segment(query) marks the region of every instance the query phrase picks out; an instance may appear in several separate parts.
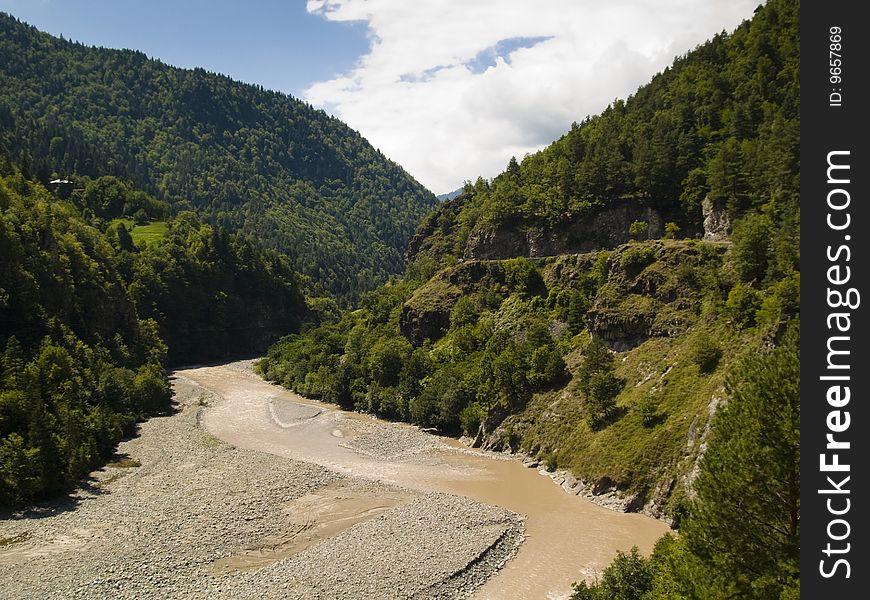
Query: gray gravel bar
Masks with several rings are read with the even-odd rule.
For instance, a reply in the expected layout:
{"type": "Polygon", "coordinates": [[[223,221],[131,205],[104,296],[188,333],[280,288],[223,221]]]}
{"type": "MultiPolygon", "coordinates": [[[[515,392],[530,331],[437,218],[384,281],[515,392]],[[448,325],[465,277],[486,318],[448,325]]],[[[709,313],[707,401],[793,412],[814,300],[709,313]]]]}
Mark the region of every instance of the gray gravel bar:
{"type": "MultiPolygon", "coordinates": [[[[307,598],[465,598],[514,555],[523,538],[522,518],[509,511],[448,494],[412,492],[377,482],[346,477],[319,466],[233,447],[206,433],[199,425],[199,413],[218,398],[182,377],[172,382],[179,411],[171,416],[153,418],[141,425],[139,436],[119,445],[119,462],[93,473],[89,482],[65,500],[2,516],[0,531],[0,599],[72,598],[91,599],[122,598],[307,598]],[[319,524],[298,512],[307,499],[332,489],[351,490],[360,497],[393,498],[394,502],[357,515],[354,523],[288,556],[281,553],[282,544],[315,531],[319,524]],[[262,558],[255,568],[220,569],[215,566],[245,553],[262,558]]],[[[373,438],[358,438],[359,451],[392,457],[403,452],[392,440],[382,449],[373,438]]],[[[280,415],[289,420],[311,416],[312,410],[279,406],[280,415]]]]}

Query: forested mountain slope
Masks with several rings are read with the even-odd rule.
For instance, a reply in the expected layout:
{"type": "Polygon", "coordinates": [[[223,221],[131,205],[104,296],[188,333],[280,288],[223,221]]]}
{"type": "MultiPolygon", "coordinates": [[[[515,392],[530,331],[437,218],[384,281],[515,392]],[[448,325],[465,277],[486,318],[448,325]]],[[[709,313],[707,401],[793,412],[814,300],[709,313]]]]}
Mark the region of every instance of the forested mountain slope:
{"type": "Polygon", "coordinates": [[[402,269],[402,251],[420,218],[436,203],[435,197],[346,125],[291,97],[204,71],[173,68],[135,51],[89,47],[52,37],[0,12],[0,144],[27,173],[46,183],[54,173],[63,177],[112,175],[131,180],[136,187],[170,203],[174,210],[194,208],[205,221],[242,234],[289,255],[297,269],[338,294],[351,296],[374,286],[402,269]]]}
{"type": "Polygon", "coordinates": [[[136,227],[123,209],[161,211],[161,202],[108,176],[88,183],[81,194],[90,208],[81,209],[74,203],[59,199],[43,186],[27,179],[5,159],[0,162],[0,314],[0,505],[26,502],[64,490],[111,456],[121,436],[133,434],[136,421],[170,407],[170,393],[164,369],[167,363],[193,362],[261,351],[269,341],[296,329],[308,313],[297,275],[284,255],[258,249],[249,242],[201,222],[189,211],[168,220],[136,227]],[[114,205],[119,212],[103,218],[94,214],[114,205]]]}
{"type": "Polygon", "coordinates": [[[511,163],[494,181],[480,179],[426,217],[409,245],[407,273],[364,297],[359,309],[274,345],[259,366],[262,374],[291,388],[351,408],[471,436],[477,446],[526,454],[530,465],[545,467],[567,492],[589,496],[612,507],[669,517],[682,534],[661,539],[649,560],[634,553],[620,555],[596,585],[577,585],[574,600],[799,597],[800,450],[799,341],[799,2],[770,0],[734,32],[721,34],[682,57],[625,101],[617,100],[600,115],[586,119],[543,151],[511,163]]]}
{"type": "Polygon", "coordinates": [[[755,17],[730,34],[722,33],[681,57],[626,100],[616,100],[599,115],[586,118],[549,147],[518,162],[512,159],[504,172],[491,181],[480,180],[466,187],[466,196],[448,202],[427,218],[410,245],[410,258],[424,257],[444,261],[452,258],[493,259],[521,256],[544,256],[614,247],[629,240],[661,237],[668,222],[673,236],[701,235],[704,201],[726,231],[729,223],[769,203],[766,215],[776,223],[776,245],[795,245],[799,133],[799,35],[795,22],[798,11],[796,2],[772,2],[759,9],[755,17]],[[636,220],[647,222],[647,228],[631,237],[628,226],[636,220]]]}
{"type": "Polygon", "coordinates": [[[775,344],[799,309],[798,4],[789,0],[772,0],[731,34],[722,33],[684,56],[625,101],[618,100],[598,116],[588,118],[542,152],[511,163],[494,181],[479,180],[425,218],[410,246],[407,274],[364,298],[359,311],[275,345],[260,366],[267,376],[297,390],[354,408],[473,436],[484,446],[526,451],[552,469],[567,468],[578,481],[571,489],[605,496],[624,507],[680,518],[716,408],[727,401],[726,378],[732,365],[775,344]],[[708,207],[706,231],[701,205],[708,207]]]}

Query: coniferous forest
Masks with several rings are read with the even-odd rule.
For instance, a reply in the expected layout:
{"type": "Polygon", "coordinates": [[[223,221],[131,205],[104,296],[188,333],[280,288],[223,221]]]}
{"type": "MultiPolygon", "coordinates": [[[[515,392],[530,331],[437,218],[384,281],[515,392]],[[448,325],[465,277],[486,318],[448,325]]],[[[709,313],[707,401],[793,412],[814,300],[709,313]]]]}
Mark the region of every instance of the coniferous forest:
{"type": "Polygon", "coordinates": [[[94,48],[50,36],[0,13],[0,125],[4,147],[27,175],[46,182],[53,177],[114,175],[169,204],[174,211],[194,209],[205,222],[250,238],[292,257],[295,268],[331,292],[351,298],[402,270],[402,249],[420,217],[434,205],[436,198],[354,131],[336,119],[293,98],[205,71],[172,68],[135,51],[94,48]]]}
{"type": "Polygon", "coordinates": [[[161,223],[163,230],[157,241],[135,240],[123,210],[139,211],[143,203],[162,211],[160,202],[113,179],[90,182],[72,197],[86,198],[97,205],[117,203],[119,212],[109,221],[69,201],[61,201],[45,187],[28,179],[7,164],[0,186],[0,225],[0,329],[4,351],[0,360],[0,482],[0,501],[13,504],[63,490],[110,456],[121,437],[133,433],[136,421],[171,408],[165,366],[262,352],[269,340],[296,329],[308,313],[298,277],[285,256],[258,247],[219,228],[203,224],[193,212],[183,212],[161,223]]]}
{"type": "Polygon", "coordinates": [[[769,0],[733,32],[723,32],[682,56],[628,98],[616,100],[599,115],[584,117],[543,151],[513,160],[493,180],[468,181],[457,197],[441,202],[343,123],[295,99],[200,70],[173,69],[138,52],[100,49],[57,39],[0,13],[0,334],[0,504],[17,507],[67,490],[108,459],[141,420],[172,410],[167,367],[265,353],[257,368],[264,377],[315,399],[471,439],[475,446],[527,455],[547,469],[569,471],[593,493],[620,496],[623,508],[667,519],[679,533],[661,538],[650,557],[621,552],[597,583],[575,585],[574,599],[798,598],[800,537],[799,246],[799,1],[769,0]]]}

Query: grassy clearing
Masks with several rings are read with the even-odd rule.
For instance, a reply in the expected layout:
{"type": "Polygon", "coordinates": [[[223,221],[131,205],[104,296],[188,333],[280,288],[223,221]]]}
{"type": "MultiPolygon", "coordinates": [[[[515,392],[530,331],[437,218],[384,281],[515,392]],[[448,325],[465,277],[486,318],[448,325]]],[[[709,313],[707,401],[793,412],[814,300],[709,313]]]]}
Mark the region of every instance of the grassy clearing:
{"type": "Polygon", "coordinates": [[[166,221],[158,221],[143,225],[138,225],[132,228],[131,232],[131,236],[134,242],[138,246],[145,244],[151,244],[163,239],[166,235],[168,230],[166,221]]]}
{"type": "Polygon", "coordinates": [[[146,244],[151,244],[161,240],[166,236],[168,229],[167,221],[157,221],[142,225],[136,225],[134,220],[129,218],[118,218],[111,221],[110,225],[120,223],[129,231],[134,243],[140,247],[146,244]]]}

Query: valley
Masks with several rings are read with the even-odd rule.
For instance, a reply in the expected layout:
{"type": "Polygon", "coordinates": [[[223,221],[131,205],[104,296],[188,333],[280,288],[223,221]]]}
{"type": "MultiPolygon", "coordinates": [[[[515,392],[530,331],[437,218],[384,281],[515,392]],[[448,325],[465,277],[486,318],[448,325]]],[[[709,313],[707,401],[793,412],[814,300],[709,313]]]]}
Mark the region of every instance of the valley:
{"type": "Polygon", "coordinates": [[[510,158],[500,175],[476,174],[446,198],[438,198],[351,126],[299,99],[203,69],[176,68],[137,51],[92,47],[48,34],[0,12],[0,373],[0,598],[438,598],[592,600],[796,599],[800,592],[800,4],[795,0],[769,0],[731,32],[722,31],[679,57],[637,89],[571,126],[541,150],[510,158]]]}
{"type": "Polygon", "coordinates": [[[520,597],[567,598],[573,581],[584,576],[596,578],[616,551],[638,544],[646,553],[668,526],[645,516],[611,511],[565,492],[547,477],[511,458],[470,449],[453,440],[435,437],[408,425],[387,422],[313,402],[261,380],[245,362],[176,371],[173,386],[178,412],[143,423],[139,437],[122,444],[120,460],[93,474],[89,484],[68,502],[49,504],[2,521],[0,539],[20,541],[0,547],[0,572],[9,584],[0,597],[134,597],[148,589],[159,589],[164,596],[191,598],[287,597],[457,597],[472,592],[480,600],[520,593],[520,597]]]}

